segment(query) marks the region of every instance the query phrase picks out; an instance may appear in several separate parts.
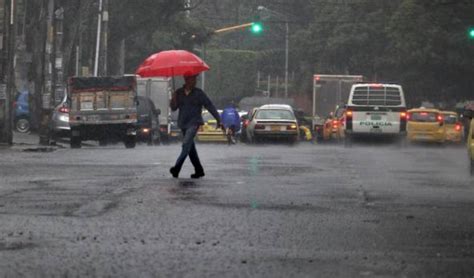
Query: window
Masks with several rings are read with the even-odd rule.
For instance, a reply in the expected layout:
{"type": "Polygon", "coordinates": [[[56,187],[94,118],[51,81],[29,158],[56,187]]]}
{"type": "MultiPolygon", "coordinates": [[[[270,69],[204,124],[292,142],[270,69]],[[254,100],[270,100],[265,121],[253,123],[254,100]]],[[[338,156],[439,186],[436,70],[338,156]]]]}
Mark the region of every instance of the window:
{"type": "Polygon", "coordinates": [[[433,112],[415,112],[410,114],[410,121],[417,122],[437,122],[437,118],[438,114],[433,112]]]}
{"type": "Polygon", "coordinates": [[[358,87],[354,90],[352,100],[353,104],[358,105],[386,106],[398,106],[402,104],[401,91],[397,88],[390,87],[386,87],[374,88],[369,86],[367,87],[358,87]]]}
{"type": "Polygon", "coordinates": [[[294,120],[295,118],[292,112],[287,110],[272,110],[262,109],[264,110],[259,110],[256,115],[256,119],[260,119],[287,120],[294,120]]]}

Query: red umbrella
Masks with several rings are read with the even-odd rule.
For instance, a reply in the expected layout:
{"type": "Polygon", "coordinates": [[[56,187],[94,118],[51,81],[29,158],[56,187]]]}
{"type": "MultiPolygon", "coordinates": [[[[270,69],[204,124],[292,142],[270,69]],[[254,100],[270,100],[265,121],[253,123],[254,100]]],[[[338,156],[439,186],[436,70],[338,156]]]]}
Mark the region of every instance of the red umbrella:
{"type": "Polygon", "coordinates": [[[148,57],[139,67],[135,73],[143,77],[169,77],[185,75],[195,75],[210,69],[210,68],[202,59],[190,52],[183,50],[169,50],[156,53],[148,57]]]}

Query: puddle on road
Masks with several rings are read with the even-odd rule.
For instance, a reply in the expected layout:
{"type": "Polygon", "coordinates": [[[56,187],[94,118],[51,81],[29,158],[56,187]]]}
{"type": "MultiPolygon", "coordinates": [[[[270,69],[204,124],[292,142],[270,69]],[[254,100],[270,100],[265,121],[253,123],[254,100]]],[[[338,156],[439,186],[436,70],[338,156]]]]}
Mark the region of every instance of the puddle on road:
{"type": "Polygon", "coordinates": [[[30,249],[36,247],[36,245],[32,243],[28,242],[16,241],[12,242],[0,242],[0,251],[14,251],[26,249],[30,249]]]}

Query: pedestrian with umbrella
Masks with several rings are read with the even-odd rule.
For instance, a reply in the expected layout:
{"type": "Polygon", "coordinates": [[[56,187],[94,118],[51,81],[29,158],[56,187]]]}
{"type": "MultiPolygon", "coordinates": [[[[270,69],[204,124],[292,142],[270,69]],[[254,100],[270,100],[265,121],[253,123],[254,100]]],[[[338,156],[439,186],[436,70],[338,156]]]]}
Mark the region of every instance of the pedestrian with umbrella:
{"type": "Polygon", "coordinates": [[[202,117],[202,107],[206,108],[216,119],[218,127],[222,127],[220,116],[212,102],[202,90],[196,87],[198,73],[209,70],[209,66],[197,56],[187,51],[181,50],[172,50],[170,51],[163,51],[152,55],[144,61],[142,65],[137,69],[137,74],[143,77],[160,76],[174,77],[180,75],[184,77],[185,84],[173,93],[170,106],[173,111],[179,110],[178,123],[179,128],[182,130],[183,138],[182,150],[174,166],[170,168],[170,172],[174,178],[178,178],[180,171],[188,155],[194,167],[195,173],[190,176],[196,179],[205,176],[204,169],[200,161],[196,148],[194,140],[200,126],[204,124],[202,117]]]}
{"type": "Polygon", "coordinates": [[[205,175],[203,167],[199,159],[194,140],[200,126],[204,124],[202,117],[202,108],[204,107],[213,115],[217,122],[217,127],[221,126],[220,122],[221,122],[219,114],[213,104],[204,92],[200,89],[196,87],[196,83],[197,75],[186,74],[184,78],[185,83],[182,88],[175,91],[172,97],[170,105],[173,111],[179,109],[178,124],[182,131],[183,139],[182,150],[174,166],[170,170],[171,175],[176,178],[178,177],[183,164],[188,155],[195,169],[195,173],[191,175],[191,178],[199,178],[205,175]]]}

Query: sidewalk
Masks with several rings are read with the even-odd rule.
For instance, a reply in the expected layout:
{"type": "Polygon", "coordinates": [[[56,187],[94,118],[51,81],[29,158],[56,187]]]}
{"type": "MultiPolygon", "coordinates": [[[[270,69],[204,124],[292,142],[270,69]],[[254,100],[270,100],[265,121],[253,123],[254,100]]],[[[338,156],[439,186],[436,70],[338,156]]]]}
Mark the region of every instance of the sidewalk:
{"type": "Polygon", "coordinates": [[[44,146],[39,144],[40,139],[38,133],[21,133],[14,131],[13,134],[13,145],[9,149],[29,152],[27,151],[36,152],[49,152],[54,151],[63,146],[61,145],[56,145],[44,146]]]}

